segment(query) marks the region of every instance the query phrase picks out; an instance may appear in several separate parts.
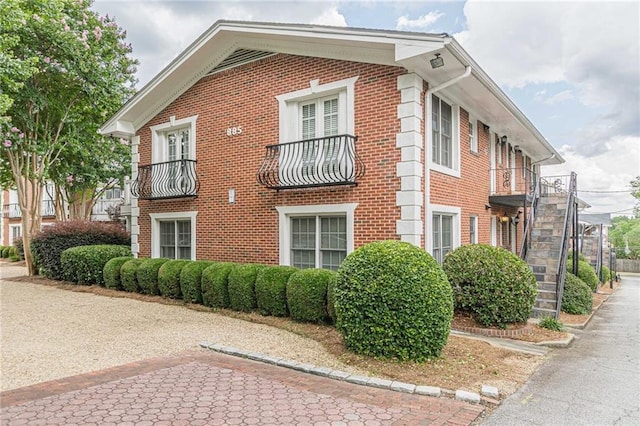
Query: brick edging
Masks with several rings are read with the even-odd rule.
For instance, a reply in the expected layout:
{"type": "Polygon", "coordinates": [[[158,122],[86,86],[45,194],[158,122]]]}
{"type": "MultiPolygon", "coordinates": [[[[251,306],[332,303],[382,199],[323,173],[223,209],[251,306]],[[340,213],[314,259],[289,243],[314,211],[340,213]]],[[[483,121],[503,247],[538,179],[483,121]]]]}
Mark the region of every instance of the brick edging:
{"type": "Polygon", "coordinates": [[[515,329],[491,329],[475,327],[460,326],[458,327],[451,327],[452,330],[469,333],[481,335],[491,337],[502,337],[506,338],[523,336],[524,335],[528,335],[532,333],[532,328],[528,325],[521,328],[515,329]]]}

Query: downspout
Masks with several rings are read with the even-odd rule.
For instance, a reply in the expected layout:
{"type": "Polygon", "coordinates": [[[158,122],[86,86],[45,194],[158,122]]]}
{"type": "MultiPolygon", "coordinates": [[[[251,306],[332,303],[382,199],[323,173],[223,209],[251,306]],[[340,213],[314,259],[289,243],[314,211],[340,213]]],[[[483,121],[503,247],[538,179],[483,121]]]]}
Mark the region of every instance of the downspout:
{"type": "Polygon", "coordinates": [[[427,147],[427,137],[432,132],[430,121],[426,115],[431,109],[431,99],[433,94],[456,83],[461,80],[471,75],[472,69],[470,65],[467,65],[464,72],[460,75],[453,78],[427,90],[425,94],[425,159],[425,210],[424,217],[425,237],[424,239],[425,249],[429,249],[428,245],[428,241],[430,241],[429,235],[426,231],[428,214],[430,203],[430,180],[429,159],[431,151],[430,147],[427,147]]]}
{"type": "Polygon", "coordinates": [[[545,161],[553,159],[556,155],[554,152],[552,155],[548,157],[531,163],[531,167],[532,166],[539,163],[545,162],[545,161]]]}

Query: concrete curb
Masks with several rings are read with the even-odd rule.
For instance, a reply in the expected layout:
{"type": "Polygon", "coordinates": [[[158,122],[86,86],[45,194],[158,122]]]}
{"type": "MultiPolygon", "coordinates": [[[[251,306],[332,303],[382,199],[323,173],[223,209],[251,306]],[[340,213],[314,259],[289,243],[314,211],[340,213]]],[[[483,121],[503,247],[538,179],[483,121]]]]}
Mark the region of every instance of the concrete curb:
{"type": "Polygon", "coordinates": [[[547,354],[549,350],[546,348],[536,344],[528,342],[519,341],[511,339],[485,336],[468,333],[455,330],[451,330],[450,334],[459,337],[484,341],[495,347],[497,347],[510,350],[534,355],[543,356],[547,354]]]}
{"type": "Polygon", "coordinates": [[[459,401],[477,404],[481,402],[480,394],[463,390],[452,391],[430,386],[418,385],[366,376],[356,375],[346,372],[323,367],[319,367],[311,364],[304,364],[282,358],[274,357],[264,354],[247,351],[236,348],[205,342],[201,342],[200,347],[229,355],[253,360],[320,376],[349,383],[399,392],[435,397],[440,397],[444,395],[455,395],[455,399],[459,401]]]}
{"type": "MultiPolygon", "coordinates": [[[[583,323],[577,324],[564,324],[565,327],[581,330],[585,328],[590,322],[594,316],[599,310],[608,300],[609,298],[613,293],[609,293],[611,294],[607,294],[607,296],[597,308],[591,312],[587,319],[583,323]]],[[[614,293],[616,290],[618,289],[614,289],[614,293]]]]}
{"type": "Polygon", "coordinates": [[[566,339],[560,340],[550,341],[546,341],[535,343],[535,345],[548,347],[553,348],[565,348],[569,347],[575,338],[575,335],[571,333],[568,333],[568,337],[566,339]]]}

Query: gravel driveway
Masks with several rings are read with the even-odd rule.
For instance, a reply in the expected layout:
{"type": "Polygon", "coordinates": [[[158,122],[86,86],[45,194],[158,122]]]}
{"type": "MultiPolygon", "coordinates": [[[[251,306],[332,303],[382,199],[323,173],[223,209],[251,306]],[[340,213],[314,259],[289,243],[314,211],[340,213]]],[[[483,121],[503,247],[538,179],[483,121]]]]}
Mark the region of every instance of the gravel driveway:
{"type": "Polygon", "coordinates": [[[8,390],[46,381],[115,366],[152,357],[163,356],[197,348],[202,341],[216,343],[355,373],[363,372],[339,362],[316,342],[276,328],[226,317],[210,312],[199,312],[182,307],[68,291],[42,285],[5,280],[13,276],[26,275],[26,269],[1,262],[0,267],[0,391],[8,390]]]}

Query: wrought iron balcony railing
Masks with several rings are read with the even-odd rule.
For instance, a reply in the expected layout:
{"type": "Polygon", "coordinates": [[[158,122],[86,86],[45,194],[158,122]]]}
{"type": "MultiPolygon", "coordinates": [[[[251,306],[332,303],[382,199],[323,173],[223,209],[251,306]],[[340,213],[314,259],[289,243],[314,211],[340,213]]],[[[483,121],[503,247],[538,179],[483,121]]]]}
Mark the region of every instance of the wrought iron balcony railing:
{"type": "Polygon", "coordinates": [[[357,137],[349,135],[336,135],[281,144],[266,146],[266,153],[257,175],[258,182],[269,189],[288,189],[327,186],[342,185],[357,185],[358,181],[364,174],[365,168],[356,151],[356,145],[357,137]]]}
{"type": "MultiPolygon", "coordinates": [[[[3,205],[3,214],[5,218],[22,218],[22,213],[18,203],[12,203],[3,205]]],[[[41,215],[43,217],[55,217],[55,206],[53,200],[42,200],[41,215]]]]}
{"type": "Polygon", "coordinates": [[[188,197],[193,197],[197,196],[200,184],[196,172],[196,160],[178,160],[142,166],[139,166],[137,179],[131,184],[131,191],[133,195],[141,199],[162,199],[188,197]]]}
{"type": "Polygon", "coordinates": [[[533,171],[527,168],[501,168],[499,169],[491,169],[492,189],[492,195],[501,195],[532,194],[535,190],[537,182],[537,176],[533,171]]]}

